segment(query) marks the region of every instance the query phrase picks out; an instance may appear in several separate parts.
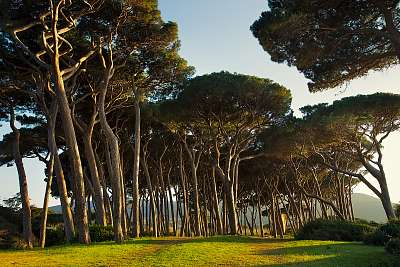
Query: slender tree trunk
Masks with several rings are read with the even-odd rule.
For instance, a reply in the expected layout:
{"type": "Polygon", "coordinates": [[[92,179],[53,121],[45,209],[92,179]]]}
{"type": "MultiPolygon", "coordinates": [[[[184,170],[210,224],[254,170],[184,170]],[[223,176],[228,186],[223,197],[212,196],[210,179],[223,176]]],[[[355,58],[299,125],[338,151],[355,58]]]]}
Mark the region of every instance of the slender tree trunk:
{"type": "Polygon", "coordinates": [[[71,210],[70,202],[69,202],[67,189],[64,175],[60,159],[58,154],[54,135],[52,135],[52,143],[56,149],[52,149],[53,153],[55,151],[54,157],[55,161],[55,172],[57,180],[58,190],[60,195],[60,199],[62,210],[64,224],[64,228],[66,239],[68,243],[72,242],[75,236],[75,229],[72,211],[71,210]]]}
{"type": "Polygon", "coordinates": [[[140,237],[139,219],[138,215],[139,211],[139,180],[140,158],[140,153],[141,147],[140,149],[141,137],[140,127],[141,121],[141,115],[140,106],[138,92],[136,92],[135,95],[135,140],[133,169],[132,196],[133,200],[132,205],[133,212],[132,229],[132,233],[133,237],[140,237]]]}
{"type": "MultiPolygon", "coordinates": [[[[158,228],[157,221],[158,221],[157,217],[157,212],[153,189],[151,179],[148,168],[146,160],[143,157],[139,160],[141,160],[142,166],[145,173],[146,179],[148,186],[149,193],[150,197],[150,208],[152,215],[153,231],[153,235],[156,237],[158,237],[158,228]]],[[[145,158],[145,153],[144,156],[145,158]]]]}
{"type": "Polygon", "coordinates": [[[234,185],[233,187],[234,183],[232,180],[232,182],[226,181],[225,183],[227,200],[228,216],[229,220],[230,232],[231,235],[235,235],[237,234],[238,220],[236,212],[235,194],[234,185]]]}
{"type": "Polygon", "coordinates": [[[43,203],[43,207],[41,213],[40,235],[39,241],[39,245],[42,249],[43,248],[45,247],[46,235],[47,224],[48,206],[49,198],[51,191],[51,186],[53,178],[54,160],[54,156],[55,155],[51,154],[50,159],[48,163],[47,169],[48,171],[48,176],[46,180],[46,186],[44,199],[43,203]]]}
{"type": "Polygon", "coordinates": [[[117,243],[121,243],[124,239],[124,235],[122,227],[123,214],[122,205],[122,197],[121,172],[120,168],[121,166],[118,139],[109,125],[107,121],[105,109],[105,100],[107,92],[109,81],[112,76],[113,71],[112,66],[104,69],[103,80],[100,86],[100,97],[98,105],[99,115],[101,127],[103,129],[104,133],[107,138],[108,147],[108,151],[110,159],[110,167],[109,172],[111,176],[112,186],[112,196],[114,209],[113,210],[113,216],[114,238],[117,243]]]}
{"type": "Polygon", "coordinates": [[[106,183],[104,171],[103,164],[100,159],[96,152],[95,154],[96,164],[98,168],[98,172],[101,184],[102,190],[102,194],[104,202],[105,213],[108,226],[109,225],[113,225],[112,212],[112,210],[110,200],[107,189],[107,183],[106,183]]]}
{"type": "Polygon", "coordinates": [[[219,209],[218,200],[218,195],[217,190],[215,173],[215,169],[213,167],[212,174],[211,184],[212,190],[212,202],[215,213],[216,224],[218,236],[223,234],[223,227],[219,209]]]}
{"type": "Polygon", "coordinates": [[[52,59],[52,70],[54,78],[56,93],[60,110],[60,113],[64,130],[65,139],[67,146],[74,178],[74,182],[77,217],[77,221],[80,243],[89,244],[90,242],[87,213],[85,202],[85,192],[83,172],[78,145],[71,113],[66,92],[64,86],[63,76],[60,68],[59,37],[57,28],[58,20],[58,6],[53,9],[52,23],[53,45],[54,49],[52,59]]]}
{"type": "Polygon", "coordinates": [[[13,146],[13,155],[14,159],[17,169],[19,180],[20,194],[22,203],[23,225],[23,235],[25,243],[28,248],[32,248],[33,246],[32,220],[31,215],[30,201],[29,197],[27,179],[22,159],[20,152],[20,133],[19,129],[15,125],[15,114],[14,109],[12,106],[10,109],[10,127],[12,130],[14,135],[13,146]]]}
{"type": "Polygon", "coordinates": [[[257,206],[259,219],[260,229],[260,233],[261,237],[264,237],[264,232],[262,218],[262,214],[260,198],[259,194],[257,194],[257,206]]]}
{"type": "Polygon", "coordinates": [[[175,220],[174,210],[174,206],[172,194],[170,179],[170,176],[169,173],[167,177],[168,187],[169,201],[171,213],[172,222],[173,230],[173,234],[176,235],[177,231],[177,222],[175,220]]]}
{"type": "Polygon", "coordinates": [[[180,236],[184,236],[185,232],[187,237],[188,233],[189,215],[188,204],[188,200],[186,186],[185,172],[184,168],[183,155],[182,147],[180,147],[180,175],[182,187],[183,197],[183,218],[181,221],[181,231],[180,236]]]}
{"type": "Polygon", "coordinates": [[[93,197],[96,208],[96,221],[102,226],[106,226],[107,224],[106,214],[104,204],[103,194],[97,166],[94,152],[93,148],[92,143],[91,133],[83,134],[83,136],[85,157],[88,163],[91,180],[93,187],[94,192],[93,197]]]}

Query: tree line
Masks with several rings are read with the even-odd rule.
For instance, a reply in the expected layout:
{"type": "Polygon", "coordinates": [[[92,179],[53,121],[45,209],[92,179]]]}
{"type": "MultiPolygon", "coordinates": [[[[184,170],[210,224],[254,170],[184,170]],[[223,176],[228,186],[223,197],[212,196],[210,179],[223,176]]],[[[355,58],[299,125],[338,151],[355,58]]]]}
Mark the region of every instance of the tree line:
{"type": "MultiPolygon", "coordinates": [[[[179,54],[178,28],[174,22],[163,22],[155,0],[148,1],[130,0],[125,1],[95,0],[91,1],[51,0],[47,1],[2,1],[0,12],[0,119],[8,122],[12,131],[0,143],[0,164],[15,164],[18,173],[23,215],[23,237],[29,248],[34,244],[28,187],[29,175],[25,171],[22,158],[34,157],[46,164],[46,182],[39,244],[42,248],[45,243],[48,202],[50,195],[60,198],[66,239],[71,243],[77,234],[80,243],[90,244],[89,224],[113,225],[115,242],[121,243],[130,236],[154,235],[204,236],[220,234],[243,234],[246,230],[264,235],[263,217],[268,217],[270,231],[274,236],[283,235],[286,222],[282,220],[283,214],[294,233],[306,222],[320,217],[354,221],[351,194],[354,186],[361,182],[379,197],[388,218],[394,218],[382,158],[383,140],[399,129],[400,99],[398,95],[381,93],[345,98],[334,103],[303,107],[301,118],[294,117],[291,107],[291,95],[288,89],[270,80],[247,75],[220,72],[194,77],[194,70],[179,54]],[[379,183],[378,187],[371,183],[369,175],[379,183]]],[[[307,56],[305,52],[281,45],[288,43],[287,37],[267,30],[280,31],[279,27],[269,27],[274,23],[293,22],[289,15],[292,7],[270,1],[271,10],[264,14],[252,27],[253,33],[275,60],[273,49],[287,49],[286,55],[294,60],[278,58],[291,64],[309,64],[319,68],[320,60],[295,59],[291,52],[307,56]]],[[[395,62],[381,60],[382,66],[395,62]]],[[[365,63],[364,69],[378,66],[365,63]]],[[[325,67],[340,76],[332,67],[325,67]]],[[[325,58],[326,51],[317,54],[325,58]]],[[[317,12],[313,9],[303,9],[308,12],[317,12]]],[[[321,74],[316,69],[313,77],[321,74]]]]}

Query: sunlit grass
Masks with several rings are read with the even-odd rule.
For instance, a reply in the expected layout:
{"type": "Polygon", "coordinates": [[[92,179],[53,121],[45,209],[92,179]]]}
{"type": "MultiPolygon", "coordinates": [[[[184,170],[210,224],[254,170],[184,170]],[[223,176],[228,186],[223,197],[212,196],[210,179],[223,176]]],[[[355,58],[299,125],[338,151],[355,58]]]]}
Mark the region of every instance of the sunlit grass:
{"type": "Polygon", "coordinates": [[[376,247],[366,246],[358,243],[323,241],[309,241],[277,240],[243,237],[211,237],[213,238],[185,239],[173,238],[157,239],[145,238],[127,242],[121,245],[117,245],[111,242],[95,244],[91,246],[74,245],[57,247],[42,250],[36,249],[32,251],[0,251],[0,266],[131,266],[210,266],[221,265],[244,266],[400,266],[400,260],[396,263],[396,259],[387,254],[382,247],[376,247]]]}

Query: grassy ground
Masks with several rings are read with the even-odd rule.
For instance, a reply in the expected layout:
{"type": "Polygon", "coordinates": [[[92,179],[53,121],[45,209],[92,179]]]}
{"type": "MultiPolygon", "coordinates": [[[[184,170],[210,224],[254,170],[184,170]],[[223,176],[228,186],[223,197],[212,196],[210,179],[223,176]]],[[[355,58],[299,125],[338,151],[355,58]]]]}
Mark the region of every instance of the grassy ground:
{"type": "Polygon", "coordinates": [[[211,237],[213,238],[195,239],[170,238],[160,239],[141,239],[133,241],[129,241],[122,245],[118,245],[111,243],[100,243],[89,246],[74,245],[55,247],[43,250],[36,249],[32,251],[0,251],[0,266],[144,266],[212,266],[219,265],[242,266],[361,266],[400,266],[400,259],[396,259],[385,253],[383,247],[372,247],[356,243],[323,241],[311,241],[277,240],[243,237],[211,237]]]}

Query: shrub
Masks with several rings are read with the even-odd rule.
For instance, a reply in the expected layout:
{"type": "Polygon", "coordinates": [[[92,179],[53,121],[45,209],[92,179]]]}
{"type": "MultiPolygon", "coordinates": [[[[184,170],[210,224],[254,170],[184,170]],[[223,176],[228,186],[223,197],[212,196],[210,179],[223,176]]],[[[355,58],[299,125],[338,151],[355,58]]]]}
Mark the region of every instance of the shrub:
{"type": "Polygon", "coordinates": [[[395,255],[400,256],[400,238],[391,238],[387,244],[386,243],[385,248],[387,252],[395,255]]]}
{"type": "Polygon", "coordinates": [[[113,227],[111,226],[105,226],[95,225],[91,225],[89,228],[91,240],[93,242],[97,242],[110,241],[114,240],[114,234],[113,227]]]}
{"type": "Polygon", "coordinates": [[[370,245],[374,245],[378,246],[380,245],[384,245],[389,239],[385,233],[379,229],[376,230],[376,231],[367,235],[364,239],[364,243],[370,245]]]}
{"type": "Polygon", "coordinates": [[[52,246],[64,244],[66,242],[65,237],[65,235],[63,229],[59,228],[47,228],[46,231],[46,246],[52,246]]]}
{"type": "Polygon", "coordinates": [[[384,245],[392,238],[400,238],[400,221],[398,220],[392,220],[387,223],[380,226],[375,232],[370,234],[365,237],[364,242],[364,243],[372,245],[379,245],[383,246],[384,245]]]}
{"type": "Polygon", "coordinates": [[[301,240],[324,240],[347,241],[362,241],[366,235],[373,232],[375,228],[371,226],[365,224],[355,223],[347,221],[331,220],[321,219],[317,219],[306,224],[299,230],[295,237],[296,239],[301,240]]]}
{"type": "Polygon", "coordinates": [[[400,220],[392,220],[387,223],[381,226],[379,229],[385,233],[387,235],[391,237],[399,237],[400,239],[400,220]]]}

